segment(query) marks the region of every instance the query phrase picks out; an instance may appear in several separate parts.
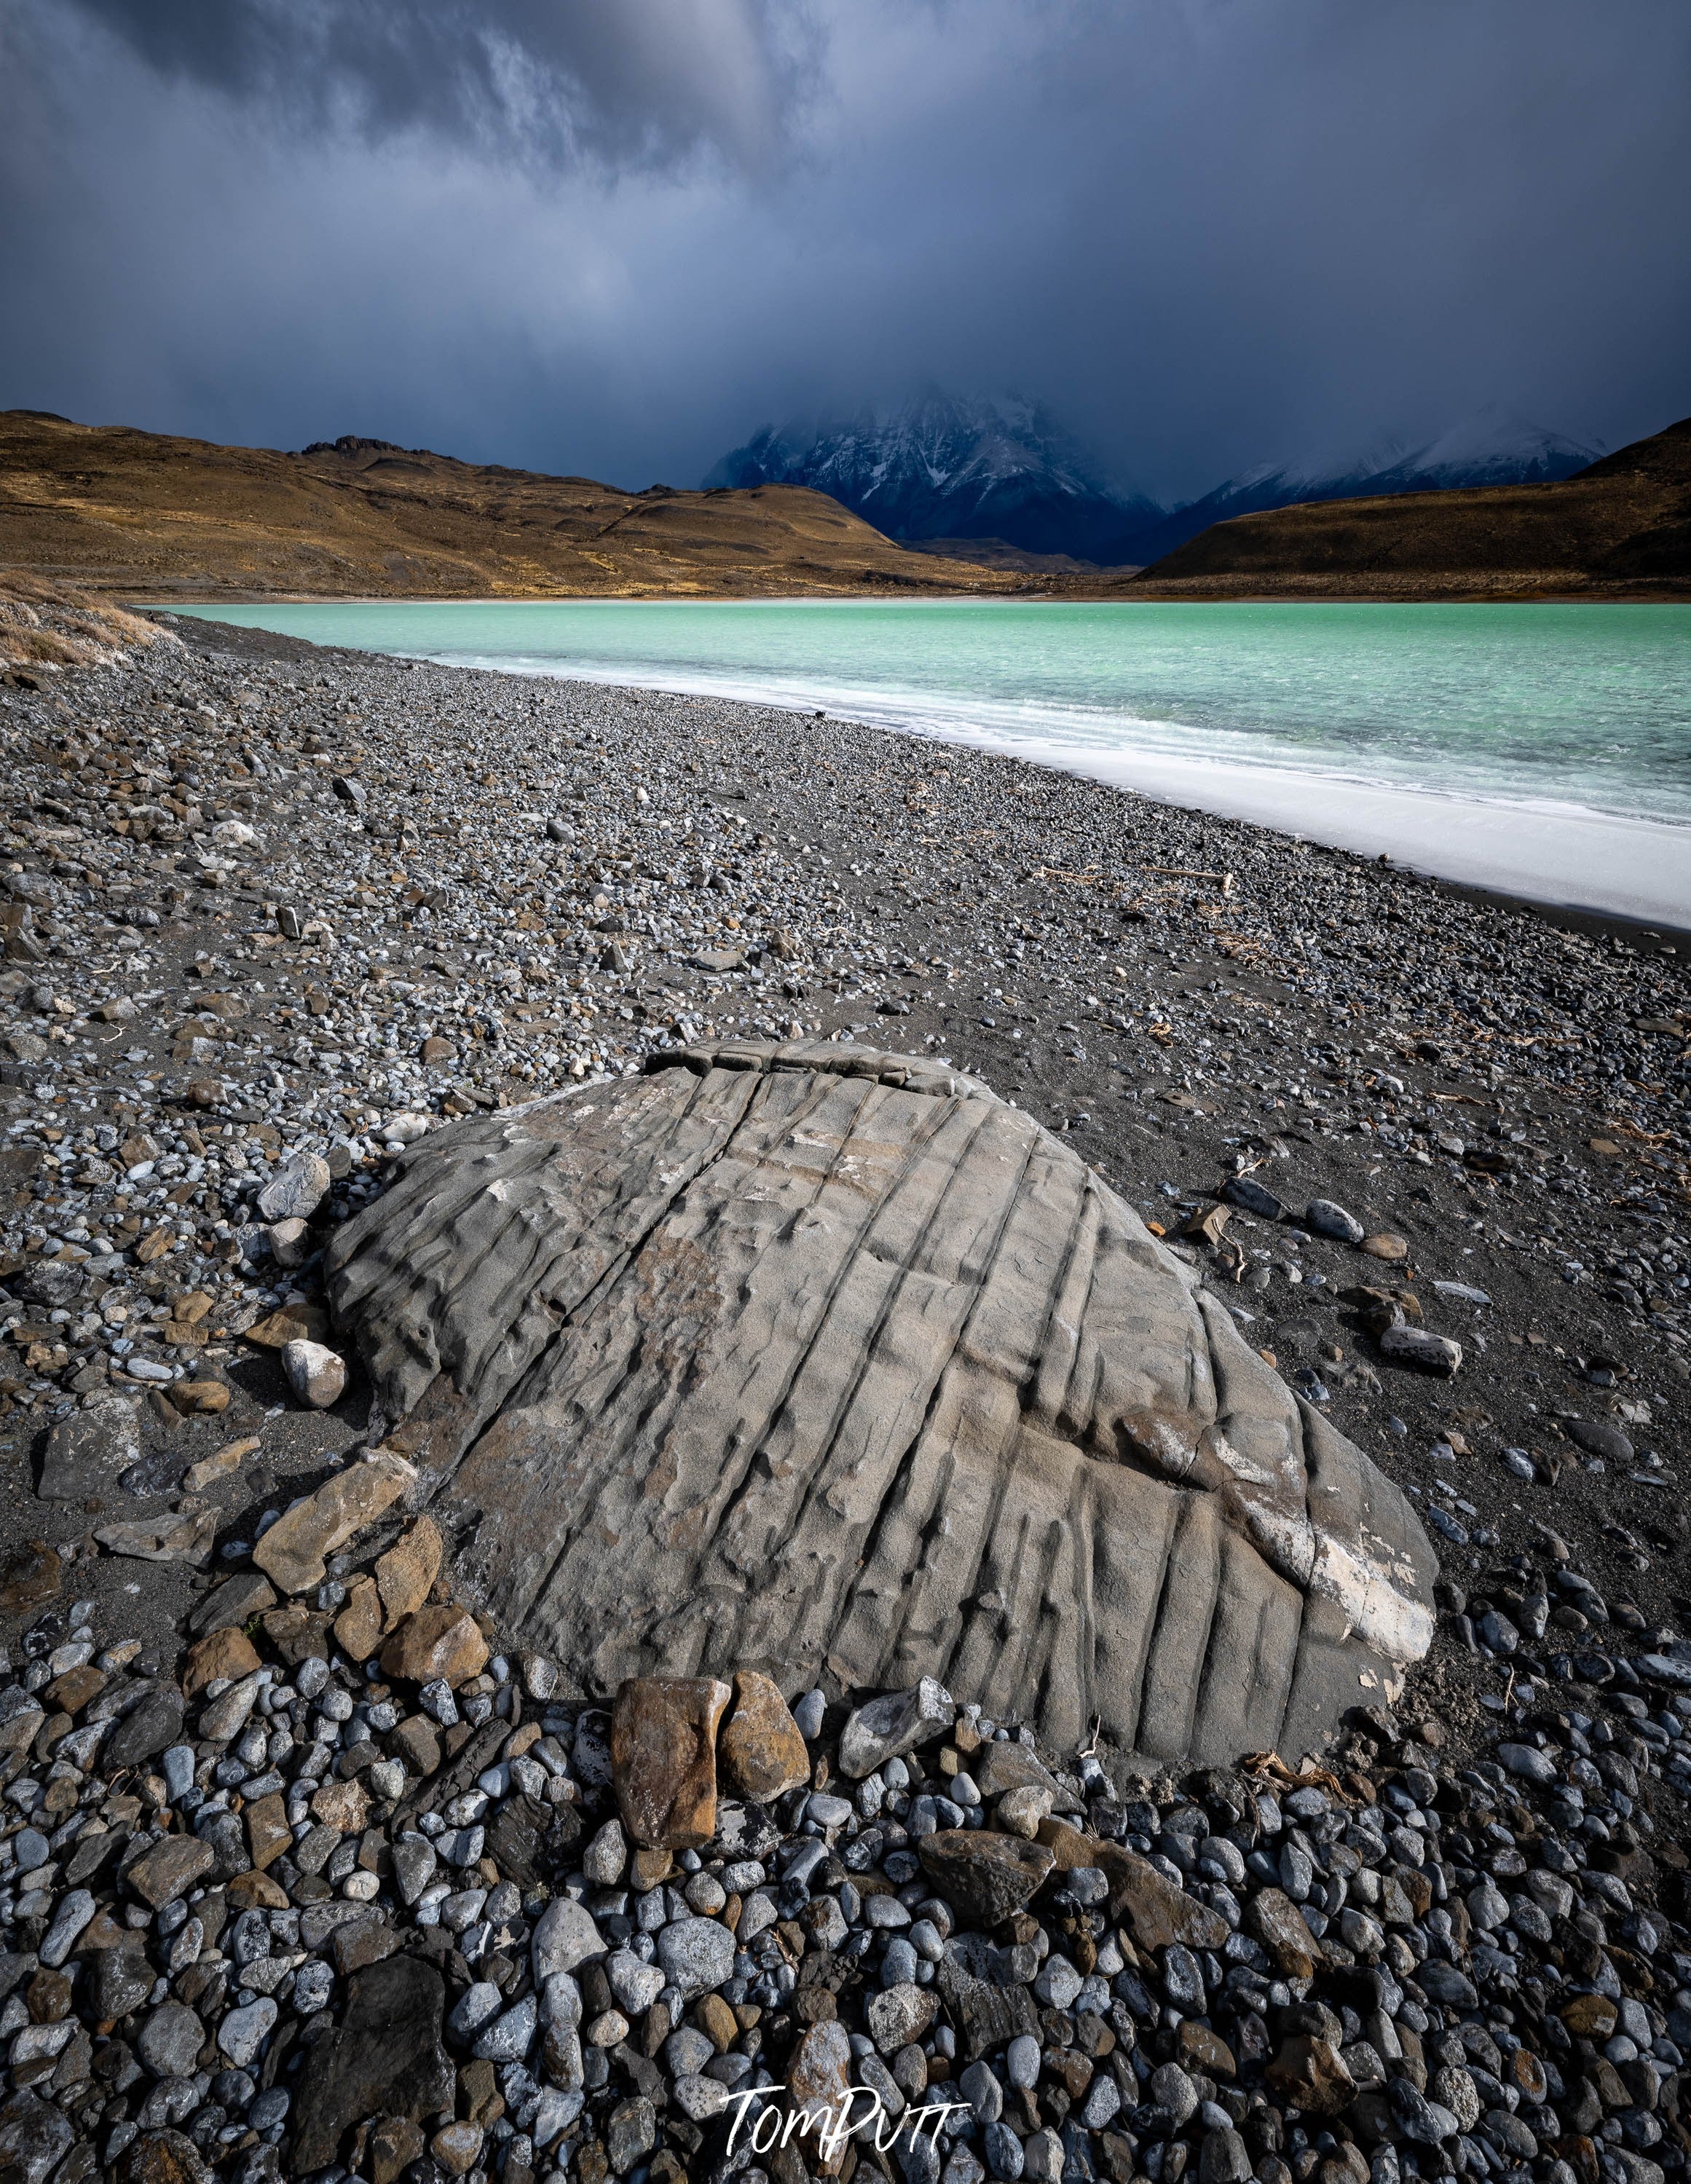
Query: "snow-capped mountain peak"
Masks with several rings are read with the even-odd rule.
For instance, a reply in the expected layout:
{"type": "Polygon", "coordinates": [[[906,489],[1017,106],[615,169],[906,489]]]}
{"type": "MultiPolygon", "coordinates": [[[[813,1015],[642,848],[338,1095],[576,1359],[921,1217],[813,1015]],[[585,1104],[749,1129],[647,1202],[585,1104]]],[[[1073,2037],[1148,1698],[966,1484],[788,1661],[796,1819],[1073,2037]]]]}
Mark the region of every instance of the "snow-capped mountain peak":
{"type": "Polygon", "coordinates": [[[797,421],[763,430],[720,463],[705,482],[706,487],[799,483],[829,493],[894,538],[998,538],[1024,550],[1108,562],[1126,559],[1130,541],[1164,511],[1145,497],[1114,488],[1042,404],[1024,396],[965,397],[930,389],[896,405],[868,407],[849,420],[797,421]]]}

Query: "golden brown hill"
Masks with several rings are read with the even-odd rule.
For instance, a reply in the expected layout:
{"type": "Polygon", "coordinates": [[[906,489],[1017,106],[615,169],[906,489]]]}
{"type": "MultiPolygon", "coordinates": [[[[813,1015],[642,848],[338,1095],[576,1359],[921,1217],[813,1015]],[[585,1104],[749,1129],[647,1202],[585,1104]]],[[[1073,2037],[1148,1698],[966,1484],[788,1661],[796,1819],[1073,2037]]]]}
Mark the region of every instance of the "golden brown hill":
{"type": "Polygon", "coordinates": [[[1300,504],[1219,522],[1130,580],[1110,588],[1111,595],[1431,598],[1559,595],[1602,598],[1673,598],[1691,595],[1691,419],[1620,450],[1565,482],[1300,504]]]}
{"type": "Polygon", "coordinates": [[[1015,576],[905,551],[822,493],[779,484],[745,490],[626,493],[584,478],[547,476],[349,437],[294,454],[232,447],[124,428],[86,426],[42,412],[0,411],[0,563],[130,597],[691,595],[825,593],[869,595],[1014,591],[1015,576]]]}

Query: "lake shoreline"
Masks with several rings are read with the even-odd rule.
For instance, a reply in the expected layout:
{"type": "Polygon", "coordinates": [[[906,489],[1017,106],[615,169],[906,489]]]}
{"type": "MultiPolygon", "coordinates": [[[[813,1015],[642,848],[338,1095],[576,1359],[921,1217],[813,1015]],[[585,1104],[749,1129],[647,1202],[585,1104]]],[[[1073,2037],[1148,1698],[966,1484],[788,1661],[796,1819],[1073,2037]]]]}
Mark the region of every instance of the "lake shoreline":
{"type": "MultiPolygon", "coordinates": [[[[738,602],[752,623],[695,627],[684,616],[630,621],[597,612],[608,604],[644,617],[650,603],[591,601],[585,622],[547,613],[558,602],[457,601],[419,621],[410,602],[329,603],[289,632],[309,641],[513,675],[814,713],[1050,766],[1177,808],[1198,811],[1378,858],[1559,916],[1606,918],[1669,938],[1691,932],[1691,819],[1670,762],[1650,775],[1660,811],[1648,811],[1647,755],[1662,742],[1660,701],[1610,644],[1586,666],[1587,642],[1565,621],[1540,649],[1509,626],[1455,638],[1447,662],[1441,627],[1395,620],[1375,642],[1346,621],[1296,634],[1284,617],[1230,625],[1212,644],[1208,625],[1152,624],[1123,655],[1112,623],[1035,635],[974,618],[1002,616],[1002,602],[873,602],[814,601],[738,602]],[[1585,678],[1565,703],[1557,662],[1585,678]],[[1508,694],[1493,708],[1486,677],[1494,673],[1508,694]],[[843,624],[787,616],[805,605],[843,624]]],[[[1644,677],[1671,677],[1677,624],[1653,621],[1637,632],[1644,677]]]]}

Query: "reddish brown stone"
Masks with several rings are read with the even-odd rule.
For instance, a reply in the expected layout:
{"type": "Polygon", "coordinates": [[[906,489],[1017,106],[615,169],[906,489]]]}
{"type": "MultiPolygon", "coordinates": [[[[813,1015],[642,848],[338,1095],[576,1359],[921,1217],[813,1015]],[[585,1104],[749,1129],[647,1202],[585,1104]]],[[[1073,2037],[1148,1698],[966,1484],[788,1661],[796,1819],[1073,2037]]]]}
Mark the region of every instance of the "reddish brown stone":
{"type": "Polygon", "coordinates": [[[615,1785],[625,1825],[637,1843],[670,1848],[696,1847],[712,1839],[716,1825],[716,1733],[732,1693],[728,1685],[712,1678],[651,1678],[628,1679],[619,1689],[612,1713],[611,1753],[615,1785]]]}

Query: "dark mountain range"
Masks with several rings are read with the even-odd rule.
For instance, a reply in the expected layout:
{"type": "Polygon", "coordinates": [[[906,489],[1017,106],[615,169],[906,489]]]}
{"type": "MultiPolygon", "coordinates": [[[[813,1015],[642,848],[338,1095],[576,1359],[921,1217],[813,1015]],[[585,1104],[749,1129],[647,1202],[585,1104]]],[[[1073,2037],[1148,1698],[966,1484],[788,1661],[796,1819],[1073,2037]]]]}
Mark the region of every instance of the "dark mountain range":
{"type": "Polygon", "coordinates": [[[1388,441],[1367,450],[1263,465],[1225,482],[1198,499],[1166,510],[1141,492],[1118,487],[1040,404],[1019,398],[968,400],[932,391],[892,410],[868,409],[849,421],[765,427],[719,464],[705,482],[708,488],[798,483],[829,494],[894,539],[926,543],[956,539],[979,559],[996,543],[1020,556],[1062,557],[1096,566],[1141,565],[1157,560],[1221,521],[1296,504],[1561,480],[1589,465],[1601,451],[1523,421],[1493,405],[1429,442],[1388,441]]]}
{"type": "Polygon", "coordinates": [[[1114,489],[1041,404],[1019,398],[968,399],[931,391],[891,410],[866,410],[849,421],[766,427],[717,465],[704,482],[708,488],[794,483],[826,493],[895,540],[999,542],[1025,554],[1065,556],[1106,566],[1138,560],[1136,542],[1164,520],[1164,510],[1145,496],[1114,489]]]}

